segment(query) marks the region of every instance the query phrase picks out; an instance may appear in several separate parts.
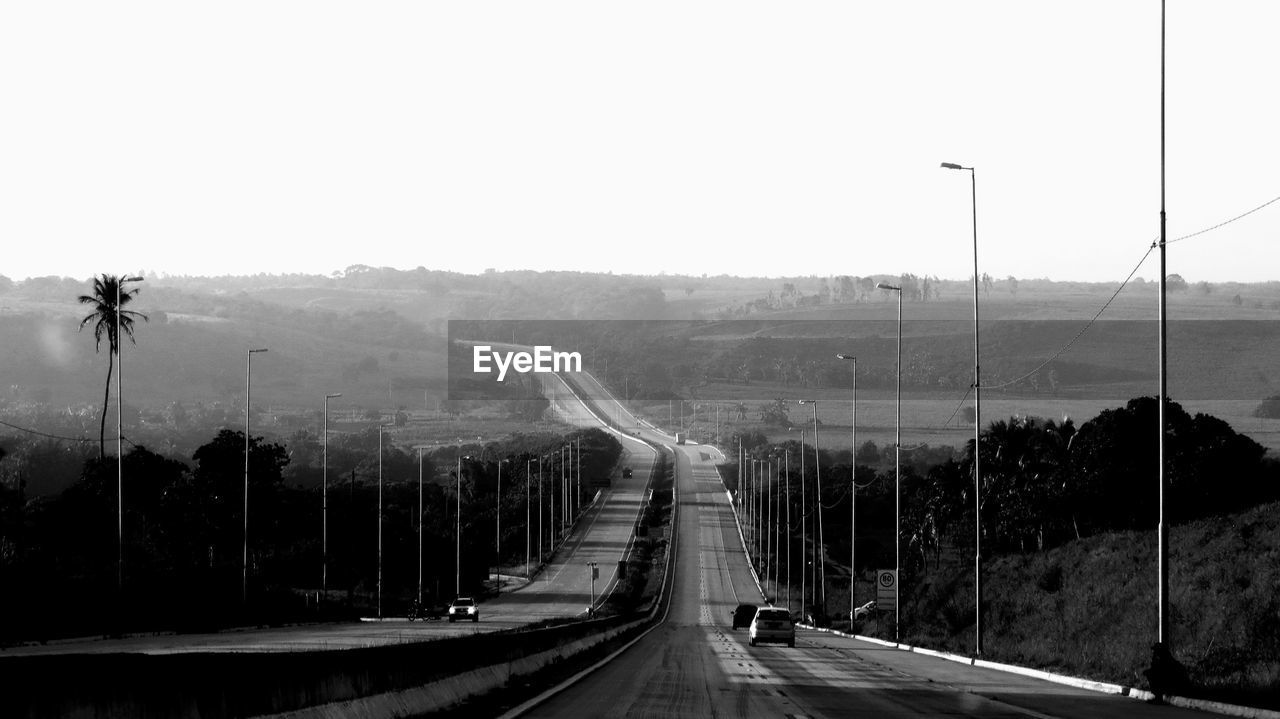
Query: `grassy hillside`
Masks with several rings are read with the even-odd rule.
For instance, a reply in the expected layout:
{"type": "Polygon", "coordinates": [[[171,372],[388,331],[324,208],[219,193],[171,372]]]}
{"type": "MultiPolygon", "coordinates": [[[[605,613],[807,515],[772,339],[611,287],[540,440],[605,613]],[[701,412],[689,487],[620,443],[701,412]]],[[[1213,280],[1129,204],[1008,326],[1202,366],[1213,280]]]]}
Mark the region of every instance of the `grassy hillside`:
{"type": "MultiPolygon", "coordinates": [[[[989,558],[984,570],[984,594],[987,608],[984,656],[993,659],[1139,687],[1147,686],[1141,671],[1150,665],[1150,647],[1156,636],[1156,537],[1154,531],[1101,534],[1041,553],[989,558]]],[[[1170,592],[1173,651],[1202,695],[1254,705],[1280,707],[1280,523],[1280,504],[1269,504],[1238,514],[1173,526],[1170,541],[1170,592]]],[[[905,641],[970,654],[973,644],[973,597],[972,564],[958,550],[952,559],[904,588],[905,641]]]]}

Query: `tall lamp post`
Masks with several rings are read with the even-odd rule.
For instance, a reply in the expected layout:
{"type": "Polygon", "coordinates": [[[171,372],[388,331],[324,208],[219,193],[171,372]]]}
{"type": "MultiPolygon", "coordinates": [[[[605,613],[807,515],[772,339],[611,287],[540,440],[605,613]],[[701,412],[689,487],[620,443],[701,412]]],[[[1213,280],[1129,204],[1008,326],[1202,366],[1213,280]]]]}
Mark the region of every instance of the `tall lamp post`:
{"type": "Polygon", "coordinates": [[[857,489],[856,472],[856,455],[857,451],[856,432],[856,388],[857,360],[856,356],[841,353],[837,355],[837,359],[853,362],[853,377],[851,419],[851,482],[850,486],[851,500],[850,518],[851,522],[850,533],[850,586],[849,590],[850,614],[850,626],[852,631],[855,610],[856,562],[856,493],[857,489]]]}
{"type": "Polygon", "coordinates": [[[455,533],[455,597],[461,595],[460,582],[461,570],[460,549],[461,527],[461,506],[462,488],[461,484],[462,474],[461,462],[463,458],[461,454],[461,446],[460,444],[456,461],[456,493],[457,497],[456,504],[455,533]]]}
{"type": "Polygon", "coordinates": [[[532,476],[532,469],[533,459],[526,460],[526,520],[525,524],[526,530],[526,567],[525,580],[529,580],[530,576],[531,546],[531,492],[530,488],[532,476]]]}
{"type": "Polygon", "coordinates": [[[418,481],[418,556],[417,601],[420,611],[422,606],[424,560],[423,551],[423,519],[424,515],[423,504],[423,476],[424,472],[423,455],[424,446],[417,446],[418,454],[419,475],[418,481]]]}
{"type": "Polygon", "coordinates": [[[383,430],[389,424],[378,424],[378,513],[377,532],[377,619],[382,620],[382,600],[383,530],[383,430]]]}
{"type": "Polygon", "coordinates": [[[538,531],[539,564],[541,567],[544,555],[543,538],[544,533],[543,530],[543,479],[542,456],[540,455],[538,459],[538,492],[539,502],[538,531]]]}
{"type": "Polygon", "coordinates": [[[902,287],[878,283],[877,288],[898,293],[897,342],[895,412],[895,584],[895,591],[895,642],[900,641],[900,588],[901,584],[900,559],[901,538],[900,523],[900,511],[901,489],[900,481],[901,413],[901,354],[902,332],[902,287]]]}
{"type": "Polygon", "coordinates": [[[782,466],[778,461],[777,454],[769,459],[769,464],[772,468],[773,478],[773,484],[769,492],[769,507],[773,507],[773,532],[771,536],[773,543],[772,563],[773,571],[773,603],[777,605],[778,597],[778,572],[781,556],[781,551],[778,547],[782,541],[782,503],[778,495],[778,481],[781,477],[782,466]]]}
{"type": "Polygon", "coordinates": [[[327,598],[327,514],[328,510],[327,501],[327,450],[329,410],[328,403],[330,399],[341,397],[340,393],[335,394],[326,394],[324,398],[324,411],[322,448],[322,587],[321,598],[327,598]]]}
{"type": "Polygon", "coordinates": [[[786,546],[786,604],[790,612],[791,586],[791,548],[792,544],[791,521],[792,512],[790,501],[789,450],[784,454],[785,478],[784,492],[785,500],[784,505],[786,509],[786,524],[785,528],[786,546]]]}
{"type": "Polygon", "coordinates": [[[777,526],[777,517],[775,511],[776,470],[772,456],[766,462],[766,506],[768,531],[767,536],[766,563],[766,583],[773,574],[773,598],[769,601],[773,604],[776,600],[777,590],[776,574],[777,570],[777,539],[776,534],[777,526]]]}
{"type": "Polygon", "coordinates": [[[250,416],[251,394],[251,361],[253,354],[268,352],[266,348],[246,350],[246,392],[245,425],[244,470],[243,515],[242,572],[242,604],[247,603],[247,579],[248,557],[247,545],[248,535],[249,462],[250,454],[250,416]]]}
{"type": "Polygon", "coordinates": [[[983,649],[982,639],[981,540],[981,520],[980,427],[981,423],[980,414],[979,312],[978,299],[978,255],[976,209],[976,170],[972,167],[964,167],[958,164],[943,162],[940,167],[947,169],[970,171],[971,177],[974,261],[973,280],[974,340],[974,369],[973,373],[974,409],[974,498],[975,520],[975,557],[974,561],[975,591],[975,653],[981,656],[983,649]]]}
{"type": "Polygon", "coordinates": [[[758,519],[756,495],[758,483],[758,460],[752,458],[748,478],[747,513],[749,520],[748,547],[750,554],[749,558],[753,569],[758,563],[758,551],[756,547],[758,528],[758,519]]]}
{"type": "Polygon", "coordinates": [[[124,557],[123,528],[123,459],[122,412],[123,403],[122,384],[122,337],[121,330],[122,300],[122,290],[121,285],[125,282],[140,282],[145,279],[141,276],[122,277],[116,279],[115,326],[117,365],[116,375],[117,381],[117,511],[118,547],[118,563],[117,568],[118,594],[123,592],[123,567],[124,557]]]}
{"type": "Polygon", "coordinates": [[[501,491],[502,465],[509,460],[502,459],[498,461],[497,490],[497,498],[495,512],[496,534],[495,550],[496,554],[495,562],[496,574],[495,594],[500,594],[501,588],[501,491]]]}
{"type": "Polygon", "coordinates": [[[807,514],[808,510],[806,488],[804,440],[804,434],[805,430],[801,427],[799,453],[801,462],[800,471],[801,499],[801,561],[802,567],[801,576],[802,582],[800,596],[800,605],[801,617],[805,617],[808,567],[807,530],[807,514]]]}
{"type": "Polygon", "coordinates": [[[818,566],[818,582],[815,586],[815,604],[821,607],[821,613],[825,617],[827,613],[826,608],[825,577],[825,549],[823,525],[822,500],[822,487],[821,483],[817,405],[817,400],[800,400],[799,404],[812,406],[813,412],[813,428],[815,443],[815,472],[816,490],[815,505],[817,525],[817,535],[815,547],[815,561],[818,566]]]}
{"type": "Polygon", "coordinates": [[[1159,385],[1158,408],[1159,436],[1158,451],[1159,457],[1158,572],[1158,641],[1163,653],[1167,656],[1171,655],[1170,618],[1169,612],[1168,533],[1165,517],[1166,492],[1168,488],[1165,459],[1166,453],[1167,344],[1166,263],[1167,228],[1165,188],[1165,22],[1166,8],[1163,0],[1161,6],[1160,156],[1160,237],[1159,241],[1160,259],[1159,307],[1159,385]]]}

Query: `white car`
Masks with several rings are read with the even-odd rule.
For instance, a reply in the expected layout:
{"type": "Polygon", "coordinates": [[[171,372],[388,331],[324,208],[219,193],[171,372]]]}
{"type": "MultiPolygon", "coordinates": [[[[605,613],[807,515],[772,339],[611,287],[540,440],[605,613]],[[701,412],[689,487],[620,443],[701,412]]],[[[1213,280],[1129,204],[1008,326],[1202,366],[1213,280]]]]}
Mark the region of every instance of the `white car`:
{"type": "Polygon", "coordinates": [[[789,613],[786,609],[769,606],[760,608],[756,613],[749,627],[749,642],[752,647],[761,642],[785,643],[791,647],[795,647],[795,628],[789,613]]]}
{"type": "Polygon", "coordinates": [[[467,597],[458,597],[449,605],[447,613],[449,622],[453,622],[459,619],[469,619],[474,622],[478,622],[479,618],[479,609],[474,599],[467,597]]]}

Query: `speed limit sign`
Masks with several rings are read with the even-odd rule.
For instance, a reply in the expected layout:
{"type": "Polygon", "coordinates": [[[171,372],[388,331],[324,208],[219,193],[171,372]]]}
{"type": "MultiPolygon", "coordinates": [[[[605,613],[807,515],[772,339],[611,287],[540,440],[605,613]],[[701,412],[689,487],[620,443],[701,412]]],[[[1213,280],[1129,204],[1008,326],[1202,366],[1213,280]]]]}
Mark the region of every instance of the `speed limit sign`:
{"type": "Polygon", "coordinates": [[[895,610],[897,594],[897,570],[886,570],[877,570],[876,580],[877,590],[877,608],[883,610],[895,610]]]}

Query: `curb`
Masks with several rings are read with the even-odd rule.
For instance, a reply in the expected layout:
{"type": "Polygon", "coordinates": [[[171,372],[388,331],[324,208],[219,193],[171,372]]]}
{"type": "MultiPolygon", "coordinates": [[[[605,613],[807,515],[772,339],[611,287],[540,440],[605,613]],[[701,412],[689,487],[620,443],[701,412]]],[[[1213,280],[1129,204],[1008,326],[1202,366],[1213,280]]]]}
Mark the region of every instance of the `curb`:
{"type": "MultiPolygon", "coordinates": [[[[977,659],[971,657],[893,642],[871,637],[846,633],[841,631],[798,624],[806,629],[835,635],[977,667],[1025,676],[1095,692],[1125,696],[1132,699],[1151,702],[1156,698],[1152,692],[1138,688],[1059,674],[1037,669],[977,659]]],[[[1280,711],[1271,710],[1177,696],[1165,696],[1164,702],[1172,706],[1249,719],[1280,719],[1280,711]]]]}

